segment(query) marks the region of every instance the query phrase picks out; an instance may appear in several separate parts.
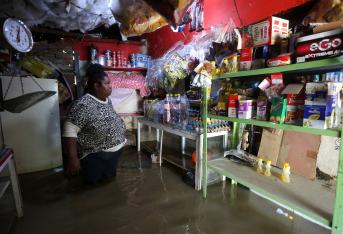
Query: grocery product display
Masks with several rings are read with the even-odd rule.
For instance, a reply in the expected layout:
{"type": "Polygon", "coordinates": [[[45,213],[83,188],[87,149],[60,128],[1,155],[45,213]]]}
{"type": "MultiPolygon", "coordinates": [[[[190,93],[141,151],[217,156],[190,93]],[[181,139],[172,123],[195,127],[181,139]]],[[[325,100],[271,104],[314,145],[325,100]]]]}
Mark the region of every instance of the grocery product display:
{"type": "Polygon", "coordinates": [[[91,46],[93,47],[90,47],[90,51],[91,63],[98,63],[106,67],[111,68],[111,67],[116,68],[149,68],[150,66],[151,57],[145,54],[135,53],[130,54],[126,54],[124,51],[118,50],[114,50],[112,51],[108,49],[105,50],[103,54],[99,54],[98,50],[95,46],[91,46]]]}

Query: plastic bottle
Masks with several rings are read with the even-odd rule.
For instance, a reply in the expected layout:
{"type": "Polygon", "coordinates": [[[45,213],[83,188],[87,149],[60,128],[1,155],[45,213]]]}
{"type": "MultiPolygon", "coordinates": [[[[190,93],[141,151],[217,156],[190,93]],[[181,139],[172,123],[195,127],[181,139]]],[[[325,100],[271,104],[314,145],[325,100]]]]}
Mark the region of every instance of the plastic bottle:
{"type": "Polygon", "coordinates": [[[175,96],[172,94],[169,95],[170,105],[170,124],[174,125],[175,123],[175,96]]]}
{"type": "Polygon", "coordinates": [[[266,176],[271,176],[271,160],[267,160],[266,162],[264,174],[266,176]]]}
{"type": "Polygon", "coordinates": [[[181,127],[182,120],[181,115],[181,96],[178,92],[176,95],[175,93],[175,103],[174,112],[175,120],[174,118],[175,124],[176,126],[181,127]]]}
{"type": "Polygon", "coordinates": [[[185,129],[187,127],[189,118],[189,104],[188,99],[186,95],[182,95],[181,98],[181,119],[182,129],[185,129]]]}
{"type": "Polygon", "coordinates": [[[257,170],[255,170],[259,173],[263,173],[263,159],[262,158],[258,158],[257,163],[257,170]]]}
{"type": "Polygon", "coordinates": [[[285,162],[283,165],[283,169],[281,174],[281,178],[280,178],[283,182],[288,183],[290,183],[290,167],[289,163],[285,162]]]}
{"type": "Polygon", "coordinates": [[[163,123],[168,124],[171,122],[171,109],[170,96],[171,95],[167,94],[165,99],[164,102],[164,106],[163,119],[163,123]]]}

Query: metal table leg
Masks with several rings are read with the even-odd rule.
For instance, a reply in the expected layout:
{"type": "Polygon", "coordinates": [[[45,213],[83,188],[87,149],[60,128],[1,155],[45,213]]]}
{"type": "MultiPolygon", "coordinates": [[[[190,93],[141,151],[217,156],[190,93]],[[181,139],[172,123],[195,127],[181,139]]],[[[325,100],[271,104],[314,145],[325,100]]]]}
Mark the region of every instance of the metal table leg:
{"type": "Polygon", "coordinates": [[[19,187],[18,178],[17,176],[13,158],[13,156],[10,160],[8,165],[9,165],[10,178],[12,186],[12,188],[14,199],[17,215],[17,217],[23,217],[23,208],[21,192],[19,187]]]}
{"type": "Polygon", "coordinates": [[[197,191],[201,190],[202,186],[203,170],[203,166],[202,168],[203,162],[203,134],[200,134],[196,139],[196,157],[195,182],[195,188],[197,191]]]}
{"type": "Polygon", "coordinates": [[[159,163],[161,167],[162,164],[162,154],[163,140],[163,130],[161,130],[160,139],[159,144],[160,142],[159,149],[159,163]]]}
{"type": "Polygon", "coordinates": [[[223,136],[223,146],[225,152],[228,148],[228,132],[226,132],[223,136]]]}
{"type": "Polygon", "coordinates": [[[160,140],[160,130],[156,128],[156,137],[158,143],[160,140]]]}
{"type": "Polygon", "coordinates": [[[186,142],[186,138],[185,137],[181,137],[181,151],[183,155],[185,154],[186,142]]]}
{"type": "Polygon", "coordinates": [[[140,152],[141,150],[141,124],[139,120],[137,122],[137,151],[140,152]]]}

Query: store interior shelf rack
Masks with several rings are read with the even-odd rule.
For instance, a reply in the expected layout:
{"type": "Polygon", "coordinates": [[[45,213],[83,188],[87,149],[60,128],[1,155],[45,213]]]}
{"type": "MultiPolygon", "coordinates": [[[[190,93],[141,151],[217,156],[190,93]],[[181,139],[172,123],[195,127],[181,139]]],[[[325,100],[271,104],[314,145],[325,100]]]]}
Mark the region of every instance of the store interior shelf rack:
{"type": "Polygon", "coordinates": [[[148,69],[145,68],[139,67],[116,67],[104,66],[105,70],[114,71],[130,72],[144,72],[148,69]]]}
{"type": "MultiPolygon", "coordinates": [[[[251,168],[244,166],[238,165],[225,158],[211,161],[207,161],[207,138],[206,134],[208,118],[225,120],[233,123],[232,134],[232,143],[231,148],[235,148],[239,140],[239,132],[240,124],[248,124],[256,126],[321,135],[333,137],[341,137],[342,129],[317,129],[285,124],[275,124],[270,122],[251,119],[242,119],[213,115],[208,114],[208,88],[203,88],[202,114],[204,130],[203,157],[203,197],[206,198],[207,194],[207,175],[208,169],[212,170],[223,176],[225,176],[236,182],[245,186],[261,196],[279,204],[291,210],[295,213],[308,218],[319,225],[327,227],[335,234],[343,234],[343,148],[341,143],[339,154],[339,163],[335,190],[326,188],[318,180],[312,181],[291,173],[291,184],[286,184],[280,181],[276,176],[268,177],[260,175],[251,168]]],[[[278,67],[260,69],[221,74],[212,79],[219,79],[242,78],[257,76],[267,75],[275,73],[293,73],[314,72],[329,71],[343,69],[343,56],[321,60],[278,67]]]]}

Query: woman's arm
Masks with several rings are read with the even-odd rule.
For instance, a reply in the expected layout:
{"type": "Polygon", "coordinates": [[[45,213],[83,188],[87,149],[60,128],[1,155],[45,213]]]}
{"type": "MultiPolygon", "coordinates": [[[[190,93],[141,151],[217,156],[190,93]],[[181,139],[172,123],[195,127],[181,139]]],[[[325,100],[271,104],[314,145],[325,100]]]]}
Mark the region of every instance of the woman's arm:
{"type": "Polygon", "coordinates": [[[63,134],[65,146],[67,151],[67,159],[68,157],[67,166],[67,174],[70,176],[78,174],[80,170],[80,161],[78,157],[77,146],[77,135],[80,130],[80,128],[70,122],[66,121],[64,125],[64,130],[63,134]]]}
{"type": "Polygon", "coordinates": [[[66,146],[68,159],[67,174],[71,176],[74,175],[78,174],[80,170],[80,161],[78,157],[77,148],[77,138],[71,137],[64,137],[65,144],[66,146]]]}

